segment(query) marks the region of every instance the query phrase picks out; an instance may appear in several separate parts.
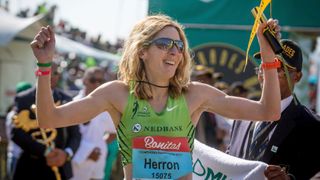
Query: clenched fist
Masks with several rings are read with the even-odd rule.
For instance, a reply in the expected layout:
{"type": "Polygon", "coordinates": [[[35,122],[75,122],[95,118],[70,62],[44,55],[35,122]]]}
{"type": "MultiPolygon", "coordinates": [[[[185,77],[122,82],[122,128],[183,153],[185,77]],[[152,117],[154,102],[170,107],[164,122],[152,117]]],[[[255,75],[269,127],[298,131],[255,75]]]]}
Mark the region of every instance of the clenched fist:
{"type": "Polygon", "coordinates": [[[47,63],[52,61],[54,55],[55,49],[55,36],[53,31],[51,27],[49,26],[45,27],[42,27],[41,29],[30,44],[33,52],[39,63],[47,63]]]}

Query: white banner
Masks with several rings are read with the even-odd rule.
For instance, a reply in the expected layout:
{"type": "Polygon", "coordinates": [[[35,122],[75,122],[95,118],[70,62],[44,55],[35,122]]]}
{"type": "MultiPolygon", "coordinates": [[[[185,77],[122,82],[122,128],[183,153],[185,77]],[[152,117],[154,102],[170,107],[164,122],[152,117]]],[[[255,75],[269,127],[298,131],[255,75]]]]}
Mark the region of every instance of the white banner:
{"type": "Polygon", "coordinates": [[[193,154],[193,180],[211,180],[215,179],[220,180],[262,180],[266,179],[264,175],[264,171],[267,166],[268,165],[264,163],[259,161],[251,161],[242,159],[232,156],[210,147],[195,140],[193,154]]]}

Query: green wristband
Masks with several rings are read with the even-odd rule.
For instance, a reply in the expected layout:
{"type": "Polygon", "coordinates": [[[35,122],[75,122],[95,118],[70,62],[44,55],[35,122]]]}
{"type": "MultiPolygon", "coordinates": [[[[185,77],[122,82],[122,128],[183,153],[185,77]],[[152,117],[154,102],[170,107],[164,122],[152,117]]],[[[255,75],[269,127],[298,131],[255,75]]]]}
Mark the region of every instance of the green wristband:
{"type": "Polygon", "coordinates": [[[37,66],[42,67],[50,67],[52,63],[51,62],[45,63],[41,63],[37,62],[37,66]]]}

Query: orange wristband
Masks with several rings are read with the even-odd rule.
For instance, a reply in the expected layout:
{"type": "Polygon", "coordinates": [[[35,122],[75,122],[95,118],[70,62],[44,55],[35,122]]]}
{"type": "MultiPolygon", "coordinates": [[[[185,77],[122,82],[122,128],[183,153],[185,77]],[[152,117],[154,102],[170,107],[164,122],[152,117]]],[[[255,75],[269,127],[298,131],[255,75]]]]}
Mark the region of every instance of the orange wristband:
{"type": "Polygon", "coordinates": [[[267,63],[265,62],[262,63],[262,68],[267,70],[268,69],[276,69],[281,67],[281,64],[280,59],[279,61],[277,57],[276,59],[275,57],[274,62],[267,63]]]}
{"type": "Polygon", "coordinates": [[[39,69],[38,68],[35,72],[36,77],[37,76],[40,76],[49,75],[51,71],[50,69],[45,71],[43,71],[39,69]]]}

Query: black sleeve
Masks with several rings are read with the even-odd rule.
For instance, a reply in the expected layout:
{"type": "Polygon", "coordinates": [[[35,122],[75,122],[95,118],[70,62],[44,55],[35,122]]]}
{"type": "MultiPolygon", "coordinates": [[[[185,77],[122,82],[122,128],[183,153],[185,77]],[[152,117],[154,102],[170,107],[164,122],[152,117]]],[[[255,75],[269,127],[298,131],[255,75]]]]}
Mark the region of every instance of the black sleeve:
{"type": "Polygon", "coordinates": [[[46,149],[46,146],[40,143],[39,143],[32,138],[30,134],[26,133],[25,131],[20,128],[13,128],[12,131],[12,140],[26,152],[38,157],[43,157],[46,149]]]}
{"type": "MultiPolygon", "coordinates": [[[[13,127],[11,134],[12,136],[12,140],[26,152],[38,157],[43,157],[46,149],[46,146],[40,143],[33,139],[30,133],[35,130],[31,130],[28,132],[24,131],[22,128],[18,127],[13,127]]],[[[35,100],[34,101],[35,93],[35,88],[28,90],[18,94],[15,98],[15,110],[16,112],[20,112],[23,110],[29,110],[32,104],[34,104],[35,100]]],[[[30,117],[31,119],[35,119],[35,114],[30,112],[30,117]]],[[[35,129],[38,130],[40,129],[35,129]]]]}
{"type": "Polygon", "coordinates": [[[67,130],[67,135],[66,148],[71,148],[74,154],[77,150],[80,144],[81,139],[81,135],[79,130],[79,126],[77,125],[73,126],[70,126],[66,128],[67,130]]]}

